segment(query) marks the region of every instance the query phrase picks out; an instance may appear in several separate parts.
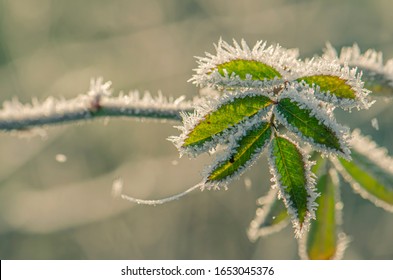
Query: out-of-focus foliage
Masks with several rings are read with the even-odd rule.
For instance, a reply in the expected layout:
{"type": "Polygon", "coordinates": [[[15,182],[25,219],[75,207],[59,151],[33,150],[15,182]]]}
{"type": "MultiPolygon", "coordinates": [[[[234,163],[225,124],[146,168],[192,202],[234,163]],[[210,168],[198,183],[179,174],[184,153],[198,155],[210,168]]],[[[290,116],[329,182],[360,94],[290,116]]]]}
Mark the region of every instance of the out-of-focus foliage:
{"type": "MultiPolygon", "coordinates": [[[[35,137],[27,140],[3,133],[0,138],[0,255],[2,259],[208,259],[297,258],[297,245],[288,229],[252,244],[247,238],[246,229],[254,214],[256,198],[267,192],[270,185],[268,169],[263,160],[244,176],[252,181],[252,188],[245,188],[242,180],[230,185],[229,191],[197,193],[167,205],[154,207],[140,206],[113,199],[110,194],[113,180],[120,176],[124,179],[124,191],[133,196],[150,198],[167,196],[189,187],[200,180],[199,170],[209,159],[205,157],[192,161],[181,159],[172,144],[164,139],[176,133],[171,124],[141,123],[122,120],[111,120],[108,126],[105,121],[50,129],[45,140],[35,137]],[[66,162],[55,161],[58,154],[66,155],[66,162]]],[[[196,93],[195,87],[187,82],[195,65],[194,55],[202,55],[205,50],[212,51],[211,42],[216,42],[221,35],[226,40],[243,38],[251,43],[261,39],[301,49],[303,57],[321,52],[321,42],[329,41],[337,48],[357,42],[361,47],[381,50],[387,58],[393,57],[391,2],[386,0],[338,1],[256,1],[214,1],[166,0],[109,1],[1,0],[0,5],[0,84],[1,102],[16,96],[22,101],[30,101],[34,96],[41,100],[50,95],[70,98],[86,91],[86,84],[92,76],[100,76],[113,81],[116,91],[120,89],[161,90],[167,95],[179,96],[185,94],[191,97],[196,93]]],[[[391,259],[393,221],[390,214],[352,194],[351,188],[343,186],[341,195],[345,204],[344,217],[345,232],[352,237],[352,242],[344,257],[351,259],[391,259]]],[[[361,127],[364,132],[392,151],[391,111],[386,110],[390,104],[379,100],[370,110],[341,115],[349,125],[361,127]],[[372,117],[378,117],[380,130],[375,132],[370,123],[372,117]]]]}

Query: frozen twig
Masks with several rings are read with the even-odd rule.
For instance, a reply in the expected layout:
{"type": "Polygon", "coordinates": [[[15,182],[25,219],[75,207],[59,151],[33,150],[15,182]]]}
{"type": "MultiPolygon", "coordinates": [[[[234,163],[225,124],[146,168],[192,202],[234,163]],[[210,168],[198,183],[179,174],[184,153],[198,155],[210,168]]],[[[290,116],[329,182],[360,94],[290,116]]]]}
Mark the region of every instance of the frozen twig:
{"type": "Polygon", "coordinates": [[[77,96],[76,98],[67,100],[63,99],[56,99],[52,97],[47,98],[44,102],[40,103],[36,100],[33,100],[32,104],[22,104],[16,99],[4,102],[3,107],[0,111],[0,130],[5,131],[15,131],[27,130],[36,127],[41,127],[49,125],[55,125],[73,122],[91,120],[101,117],[130,117],[147,119],[181,121],[181,112],[193,111],[193,101],[184,101],[184,95],[176,99],[163,97],[160,92],[157,97],[153,97],[147,92],[141,97],[137,91],[126,94],[121,93],[116,97],[112,95],[110,82],[103,83],[103,79],[91,80],[90,88],[87,94],[77,96]]]}

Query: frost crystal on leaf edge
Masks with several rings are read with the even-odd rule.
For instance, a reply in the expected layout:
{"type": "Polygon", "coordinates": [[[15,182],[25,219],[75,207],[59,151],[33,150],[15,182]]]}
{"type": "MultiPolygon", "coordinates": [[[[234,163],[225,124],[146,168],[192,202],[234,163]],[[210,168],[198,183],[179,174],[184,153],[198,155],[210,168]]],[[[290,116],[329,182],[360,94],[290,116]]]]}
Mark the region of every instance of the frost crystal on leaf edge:
{"type": "MultiPolygon", "coordinates": [[[[250,90],[246,91],[242,91],[226,92],[223,96],[214,98],[208,98],[203,102],[196,104],[194,113],[182,113],[183,122],[183,126],[176,126],[181,132],[180,136],[172,136],[167,139],[173,143],[180,153],[180,156],[187,155],[193,157],[210,150],[214,150],[215,146],[226,142],[228,137],[233,131],[234,127],[229,127],[217,135],[214,135],[211,140],[207,141],[200,146],[189,146],[185,147],[183,146],[190,132],[209,114],[217,110],[224,105],[232,102],[238,98],[253,97],[258,95],[272,98],[272,93],[264,90],[250,90]]],[[[270,110],[270,106],[257,113],[261,117],[267,114],[270,110]]]]}
{"type": "Polygon", "coordinates": [[[334,47],[328,42],[324,51],[323,57],[327,59],[333,60],[337,60],[341,64],[347,64],[351,66],[360,67],[382,75],[389,80],[389,84],[393,87],[393,59],[388,60],[384,66],[383,62],[383,57],[382,53],[372,49],[367,50],[366,52],[362,54],[359,47],[356,43],[351,47],[343,47],[341,50],[340,55],[338,55],[334,47]]]}
{"type": "Polygon", "coordinates": [[[332,155],[338,154],[346,159],[350,160],[350,152],[348,145],[349,130],[348,128],[338,124],[334,118],[333,114],[326,111],[326,115],[319,107],[319,102],[311,94],[304,92],[299,93],[293,89],[289,88],[278,96],[278,101],[282,99],[287,98],[299,104],[299,108],[304,109],[311,109],[311,115],[318,119],[320,122],[332,130],[336,135],[338,139],[343,152],[324,146],[315,142],[312,138],[306,137],[295,127],[289,124],[285,117],[279,113],[275,107],[273,111],[279,122],[280,122],[292,132],[296,137],[309,144],[314,148],[319,151],[325,154],[332,155]]]}
{"type": "MultiPolygon", "coordinates": [[[[270,143],[271,139],[267,140],[265,144],[261,147],[253,151],[251,158],[243,165],[238,168],[234,173],[228,176],[224,179],[213,181],[209,180],[208,178],[213,170],[220,164],[224,162],[229,160],[232,153],[238,146],[237,141],[262,121],[266,121],[268,118],[268,116],[262,116],[266,113],[260,112],[254,116],[250,118],[246,118],[245,121],[238,125],[229,133],[222,136],[228,143],[225,148],[225,152],[218,154],[214,162],[205,168],[203,172],[203,182],[204,186],[208,189],[219,189],[226,186],[235,179],[239,179],[242,174],[247,170],[259,159],[267,145],[270,143]]],[[[270,126],[268,129],[272,129],[270,126]]]]}
{"type": "Polygon", "coordinates": [[[307,202],[307,213],[305,217],[302,226],[297,216],[297,211],[292,205],[291,199],[286,195],[284,190],[288,186],[283,186],[280,182],[281,176],[276,168],[275,168],[273,151],[272,144],[268,146],[268,153],[269,170],[272,175],[271,182],[273,183],[272,187],[273,189],[278,188],[278,198],[283,200],[284,203],[287,208],[293,227],[295,231],[295,237],[300,238],[309,228],[311,219],[315,219],[315,210],[318,205],[314,202],[319,195],[316,191],[315,186],[315,175],[311,172],[311,167],[316,163],[308,161],[310,156],[305,153],[300,147],[298,143],[283,135],[278,136],[284,138],[294,144],[295,144],[302,157],[304,165],[305,174],[304,175],[307,183],[305,187],[308,195],[307,202]]]}
{"type": "MultiPolygon", "coordinates": [[[[361,78],[361,73],[357,73],[357,68],[350,68],[347,64],[341,65],[335,60],[324,58],[314,58],[304,63],[304,64],[300,69],[297,78],[320,75],[335,76],[346,81],[346,84],[350,86],[355,93],[357,99],[339,98],[327,92],[321,92],[318,86],[314,88],[314,93],[317,98],[327,102],[331,103],[344,109],[350,109],[356,107],[358,110],[363,109],[368,109],[374,102],[367,99],[370,91],[364,88],[364,84],[361,78]]],[[[308,88],[307,84],[300,82],[299,85],[308,88]]]]}
{"type": "Polygon", "coordinates": [[[240,46],[235,39],[232,46],[220,38],[218,45],[215,45],[216,55],[205,53],[206,57],[196,57],[198,60],[199,67],[193,70],[197,73],[190,79],[193,83],[202,87],[208,86],[213,87],[217,87],[217,85],[228,87],[245,87],[249,88],[260,87],[270,87],[282,84],[282,79],[277,79],[260,81],[256,80],[252,80],[250,75],[244,80],[235,75],[230,76],[227,74],[223,77],[217,70],[217,66],[230,61],[241,59],[261,62],[275,69],[285,78],[291,75],[289,69],[293,70],[298,68],[298,49],[285,49],[278,45],[266,47],[267,42],[262,41],[258,41],[251,50],[243,38],[240,46]]]}

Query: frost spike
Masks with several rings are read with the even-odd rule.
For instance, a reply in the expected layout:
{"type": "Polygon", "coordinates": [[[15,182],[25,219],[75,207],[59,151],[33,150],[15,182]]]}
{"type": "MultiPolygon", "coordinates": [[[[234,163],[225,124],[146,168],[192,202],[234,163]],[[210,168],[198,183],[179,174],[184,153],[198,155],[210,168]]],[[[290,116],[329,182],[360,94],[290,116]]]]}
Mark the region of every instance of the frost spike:
{"type": "Polygon", "coordinates": [[[289,69],[296,69],[299,63],[298,58],[298,51],[293,49],[284,49],[278,45],[266,46],[266,42],[258,41],[253,48],[248,47],[244,39],[239,45],[234,39],[233,46],[220,39],[216,48],[216,55],[206,53],[206,57],[197,57],[199,66],[196,70],[196,74],[189,80],[201,87],[228,88],[258,88],[283,84],[283,80],[290,75],[289,69]]]}
{"type": "Polygon", "coordinates": [[[187,135],[182,146],[185,148],[191,146],[200,146],[204,144],[204,142],[211,140],[213,136],[218,134],[230,127],[242,121],[244,118],[253,116],[261,110],[272,104],[272,100],[267,97],[260,95],[252,95],[250,96],[236,97],[221,105],[215,110],[204,116],[187,135]]]}
{"type": "Polygon", "coordinates": [[[335,61],[325,58],[320,58],[318,59],[312,59],[303,66],[303,72],[299,74],[296,80],[299,84],[300,88],[304,87],[312,89],[315,97],[326,102],[328,102],[343,109],[350,109],[355,107],[359,109],[368,109],[373,103],[368,100],[367,97],[370,91],[364,88],[364,84],[361,79],[361,73],[357,72],[357,68],[349,68],[347,64],[341,65],[335,61]]]}
{"type": "Polygon", "coordinates": [[[275,136],[272,141],[269,150],[269,159],[270,171],[273,176],[272,180],[274,183],[273,188],[279,187],[279,195],[283,200],[291,217],[292,223],[295,230],[295,237],[300,238],[304,232],[308,230],[310,219],[315,217],[315,209],[316,205],[315,200],[317,196],[314,187],[315,182],[314,177],[310,170],[311,165],[308,161],[308,157],[302,152],[297,144],[282,136],[275,136]]]}
{"type": "Polygon", "coordinates": [[[258,120],[254,120],[256,123],[247,127],[243,132],[241,127],[240,130],[240,138],[236,139],[229,151],[212,166],[207,174],[206,186],[210,187],[213,186],[218,187],[221,185],[225,185],[234,178],[238,177],[251,165],[255,162],[260,155],[266,145],[270,142],[272,131],[270,123],[258,120]]]}
{"type": "Polygon", "coordinates": [[[370,49],[363,53],[362,54],[359,47],[356,43],[351,47],[343,47],[338,57],[337,52],[330,44],[327,44],[323,57],[332,60],[337,60],[342,65],[348,64],[351,67],[357,67],[359,72],[362,72],[362,80],[365,82],[364,87],[372,91],[372,95],[376,96],[380,95],[385,96],[392,97],[393,91],[393,59],[388,60],[384,66],[383,61],[383,57],[382,53],[372,49],[370,49]]]}
{"type": "Polygon", "coordinates": [[[282,76],[277,70],[270,66],[264,63],[258,61],[241,59],[237,59],[217,65],[217,71],[223,76],[227,75],[230,77],[233,75],[238,76],[242,80],[246,80],[249,74],[252,80],[259,80],[263,81],[264,79],[271,80],[275,78],[281,78],[282,76]]]}
{"type": "Polygon", "coordinates": [[[330,153],[337,154],[348,159],[350,152],[345,142],[346,138],[346,129],[338,125],[331,115],[325,114],[318,108],[318,104],[311,99],[307,99],[294,92],[289,90],[281,95],[277,105],[275,106],[274,111],[275,115],[280,122],[300,138],[313,146],[317,150],[326,153],[330,153]]]}

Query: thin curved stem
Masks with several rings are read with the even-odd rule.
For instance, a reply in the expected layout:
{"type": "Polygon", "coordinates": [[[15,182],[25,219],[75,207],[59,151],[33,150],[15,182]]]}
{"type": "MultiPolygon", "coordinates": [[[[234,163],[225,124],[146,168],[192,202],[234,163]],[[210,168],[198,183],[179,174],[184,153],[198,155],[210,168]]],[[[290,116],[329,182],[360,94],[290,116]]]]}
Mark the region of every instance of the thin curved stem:
{"type": "Polygon", "coordinates": [[[167,203],[172,201],[177,200],[199,188],[203,189],[204,183],[200,183],[186,190],[185,191],[172,196],[160,199],[154,200],[148,200],[140,199],[128,196],[129,195],[121,194],[120,196],[121,198],[134,203],[148,205],[159,205],[167,203]]]}

